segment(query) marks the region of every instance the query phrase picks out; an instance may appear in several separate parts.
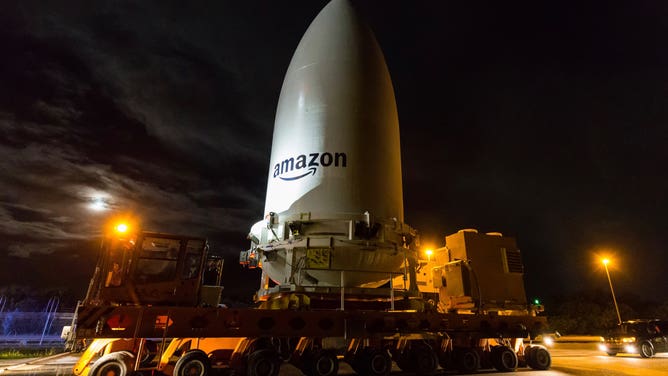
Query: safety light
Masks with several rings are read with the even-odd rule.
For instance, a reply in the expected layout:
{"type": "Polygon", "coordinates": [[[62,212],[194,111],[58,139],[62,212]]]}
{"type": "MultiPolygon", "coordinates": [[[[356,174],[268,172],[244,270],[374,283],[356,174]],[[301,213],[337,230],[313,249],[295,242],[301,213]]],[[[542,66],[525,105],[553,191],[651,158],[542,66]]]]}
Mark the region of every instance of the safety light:
{"type": "Polygon", "coordinates": [[[138,217],[131,214],[122,214],[109,219],[104,228],[104,236],[107,237],[119,240],[131,240],[141,231],[141,223],[138,217]]]}
{"type": "Polygon", "coordinates": [[[535,313],[539,313],[544,312],[544,307],[541,302],[540,299],[536,298],[535,297],[532,301],[531,308],[535,313]]]}

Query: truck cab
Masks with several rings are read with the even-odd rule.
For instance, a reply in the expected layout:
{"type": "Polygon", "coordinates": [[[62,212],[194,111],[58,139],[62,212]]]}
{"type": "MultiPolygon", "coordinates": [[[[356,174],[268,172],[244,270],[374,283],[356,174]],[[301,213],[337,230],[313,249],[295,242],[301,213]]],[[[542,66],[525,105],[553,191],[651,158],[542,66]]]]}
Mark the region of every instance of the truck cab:
{"type": "Polygon", "coordinates": [[[99,259],[84,305],[159,305],[182,306],[216,306],[219,302],[221,289],[220,282],[223,259],[207,256],[209,248],[206,239],[194,237],[143,231],[136,234],[119,233],[105,239],[102,243],[99,259]]]}

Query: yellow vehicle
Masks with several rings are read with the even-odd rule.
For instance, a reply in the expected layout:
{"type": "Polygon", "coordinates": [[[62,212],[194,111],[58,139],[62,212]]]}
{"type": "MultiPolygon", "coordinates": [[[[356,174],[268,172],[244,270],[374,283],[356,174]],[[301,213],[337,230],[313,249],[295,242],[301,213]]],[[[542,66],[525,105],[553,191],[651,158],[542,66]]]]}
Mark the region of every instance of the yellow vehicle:
{"type": "MultiPolygon", "coordinates": [[[[73,369],[74,376],[126,375],[136,372],[158,372],[169,375],[206,375],[216,369],[230,369],[239,374],[251,376],[276,376],[283,363],[290,362],[308,375],[333,376],[337,374],[340,361],[346,361],[361,376],[388,376],[394,361],[401,370],[431,376],[439,366],[468,374],[486,367],[508,372],[526,364],[535,369],[549,369],[551,356],[545,347],[528,345],[523,339],[547,330],[546,319],[530,312],[526,306],[490,304],[481,310],[478,287],[495,282],[524,293],[515,275],[507,279],[503,273],[495,274],[494,260],[490,262],[483,277],[456,262],[442,260],[438,250],[427,260],[416,260],[406,264],[416,266],[410,278],[422,289],[382,288],[367,289],[351,288],[325,291],[279,292],[260,302],[258,308],[230,308],[218,306],[222,287],[218,286],[222,260],[208,257],[206,239],[149,232],[141,232],[135,235],[117,235],[105,241],[87,297],[78,309],[76,335],[90,343],[73,369]],[[447,294],[461,295],[456,299],[447,294]]],[[[514,239],[465,231],[450,237],[449,253],[463,252],[460,256],[487,254],[501,245],[511,251],[514,239]]],[[[497,268],[508,268],[502,261],[497,268]]]]}
{"type": "Polygon", "coordinates": [[[142,318],[133,316],[109,314],[116,308],[132,306],[137,307],[165,306],[170,307],[215,307],[219,305],[222,288],[220,284],[224,259],[208,255],[208,245],[206,239],[202,238],[152,232],[135,232],[124,223],[117,225],[103,241],[98,260],[86,297],[77,309],[75,339],[68,339],[72,343],[91,342],[74,369],[75,374],[108,374],[106,368],[100,368],[108,359],[119,374],[126,374],[128,369],[134,370],[146,367],[155,367],[158,363],[157,354],[169,341],[159,329],[168,327],[167,316],[152,319],[151,325],[157,329],[151,334],[142,337],[139,333],[100,339],[99,335],[101,326],[111,328],[112,333],[120,333],[122,328],[142,318]],[[95,363],[96,367],[90,367],[91,361],[101,355],[103,360],[95,363]]]}

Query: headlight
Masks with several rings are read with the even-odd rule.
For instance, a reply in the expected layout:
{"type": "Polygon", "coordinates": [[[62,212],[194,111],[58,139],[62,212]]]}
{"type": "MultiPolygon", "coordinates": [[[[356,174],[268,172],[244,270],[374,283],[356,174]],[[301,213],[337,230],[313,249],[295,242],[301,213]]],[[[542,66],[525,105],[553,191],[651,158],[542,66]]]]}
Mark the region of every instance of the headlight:
{"type": "Polygon", "coordinates": [[[626,345],[625,348],[625,352],[630,353],[636,353],[638,352],[635,346],[633,345],[626,345]]]}
{"type": "Polygon", "coordinates": [[[552,337],[548,336],[547,336],[543,338],[543,344],[550,347],[554,345],[554,339],[552,337]]]}
{"type": "Polygon", "coordinates": [[[598,346],[599,350],[605,352],[609,351],[608,350],[608,349],[607,345],[606,345],[602,343],[601,342],[598,346]]]}
{"type": "Polygon", "coordinates": [[[636,342],[636,338],[634,337],[624,337],[626,338],[622,338],[622,342],[625,343],[632,343],[636,342]]]}

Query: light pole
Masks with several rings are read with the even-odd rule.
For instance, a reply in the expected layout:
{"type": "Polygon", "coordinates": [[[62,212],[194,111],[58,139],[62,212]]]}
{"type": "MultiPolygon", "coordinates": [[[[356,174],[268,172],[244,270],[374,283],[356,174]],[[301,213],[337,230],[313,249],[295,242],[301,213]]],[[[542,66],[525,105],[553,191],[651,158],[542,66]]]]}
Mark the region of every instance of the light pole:
{"type": "Polygon", "coordinates": [[[620,324],[620,326],[622,322],[619,310],[614,291],[609,271],[607,266],[610,261],[608,258],[601,260],[604,265],[606,273],[608,279],[611,292],[615,308],[618,320],[618,324],[620,324]]]}

